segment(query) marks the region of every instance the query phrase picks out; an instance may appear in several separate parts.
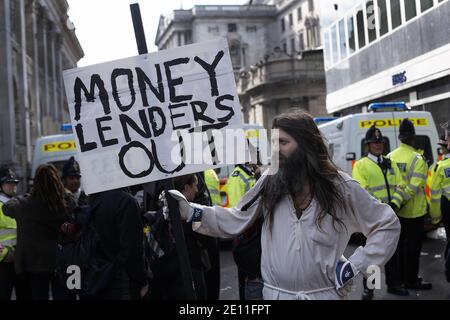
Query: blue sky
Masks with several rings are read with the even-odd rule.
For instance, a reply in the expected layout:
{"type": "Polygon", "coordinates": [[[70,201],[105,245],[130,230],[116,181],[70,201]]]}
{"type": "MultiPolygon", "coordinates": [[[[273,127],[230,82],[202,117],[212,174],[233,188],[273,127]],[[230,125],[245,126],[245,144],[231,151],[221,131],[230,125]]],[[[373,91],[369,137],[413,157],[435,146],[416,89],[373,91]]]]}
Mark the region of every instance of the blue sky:
{"type": "Polygon", "coordinates": [[[154,45],[154,41],[160,14],[165,13],[170,13],[172,10],[181,8],[188,9],[197,4],[244,4],[245,0],[147,0],[68,0],[70,8],[69,13],[69,17],[75,26],[77,36],[83,48],[85,56],[79,63],[78,66],[85,66],[128,57],[137,55],[137,51],[129,5],[138,2],[140,5],[142,17],[146,34],[148,48],[149,52],[158,50],[154,45]]]}

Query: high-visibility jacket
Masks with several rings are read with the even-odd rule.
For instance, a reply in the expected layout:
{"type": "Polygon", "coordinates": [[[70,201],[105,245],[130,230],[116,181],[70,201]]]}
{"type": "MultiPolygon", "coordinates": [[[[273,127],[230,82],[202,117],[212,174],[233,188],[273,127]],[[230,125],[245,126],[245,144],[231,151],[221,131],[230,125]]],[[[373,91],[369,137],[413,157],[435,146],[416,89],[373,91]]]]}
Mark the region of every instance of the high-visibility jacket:
{"type": "Polygon", "coordinates": [[[439,162],[433,175],[430,185],[430,195],[431,193],[430,202],[430,214],[434,221],[438,221],[441,216],[441,198],[444,197],[450,201],[450,157],[448,154],[446,158],[439,162]]]}
{"type": "Polygon", "coordinates": [[[229,199],[228,207],[232,208],[236,206],[244,195],[255,185],[256,180],[252,171],[247,167],[242,165],[238,165],[234,170],[229,178],[227,182],[226,189],[227,194],[229,199]]]}
{"type": "Polygon", "coordinates": [[[440,159],[437,163],[432,165],[428,171],[428,173],[425,188],[425,192],[426,198],[428,205],[430,205],[431,197],[431,189],[430,191],[431,182],[433,178],[433,176],[440,162],[440,159]]]}
{"type": "Polygon", "coordinates": [[[220,187],[220,181],[216,173],[213,169],[209,169],[211,170],[206,170],[204,173],[205,178],[205,182],[210,194],[212,205],[221,205],[222,201],[221,202],[220,187]]]}
{"type": "Polygon", "coordinates": [[[399,169],[395,163],[391,161],[391,168],[387,169],[384,174],[380,166],[372,159],[368,157],[364,157],[355,163],[352,173],[354,179],[358,181],[362,187],[368,191],[372,196],[384,203],[393,202],[399,209],[403,202],[405,184],[399,169]]]}
{"type": "Polygon", "coordinates": [[[397,214],[399,217],[406,218],[418,218],[424,216],[426,213],[427,206],[425,192],[425,187],[428,169],[427,165],[422,155],[414,148],[403,143],[398,147],[387,156],[396,163],[406,183],[404,199],[406,203],[397,214]]]}
{"type": "Polygon", "coordinates": [[[17,227],[15,219],[8,217],[3,214],[3,205],[10,199],[4,195],[0,193],[0,247],[4,248],[0,252],[0,262],[2,262],[11,250],[15,250],[16,244],[17,235],[16,231],[17,227]]]}

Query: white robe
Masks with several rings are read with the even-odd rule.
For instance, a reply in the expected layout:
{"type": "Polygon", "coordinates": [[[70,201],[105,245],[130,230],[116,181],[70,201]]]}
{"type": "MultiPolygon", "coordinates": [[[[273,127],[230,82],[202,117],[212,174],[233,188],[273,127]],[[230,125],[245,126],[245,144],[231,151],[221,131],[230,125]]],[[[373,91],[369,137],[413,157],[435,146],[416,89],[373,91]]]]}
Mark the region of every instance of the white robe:
{"type": "MultiPolygon", "coordinates": [[[[344,181],[337,186],[342,191],[345,202],[350,204],[354,211],[341,209],[336,213],[345,225],[346,230],[340,224],[335,225],[339,232],[333,229],[332,218],[328,214],[322,221],[322,232],[317,226],[318,203],[314,198],[299,220],[298,219],[290,196],[284,197],[275,209],[272,232],[269,231],[268,218],[264,221],[261,239],[262,252],[261,265],[262,278],[265,285],[263,295],[265,300],[282,299],[304,299],[306,295],[310,299],[346,299],[335,288],[335,267],[347,246],[351,235],[359,231],[367,237],[366,245],[356,249],[352,256],[348,258],[361,273],[366,274],[368,267],[374,265],[382,268],[396,250],[400,232],[400,223],[393,210],[387,205],[381,203],[366,192],[358,183],[345,173],[340,173],[344,181]],[[307,292],[327,288],[325,291],[312,293],[307,292]],[[282,290],[270,288],[275,287],[282,290]]],[[[236,208],[203,207],[204,210],[200,227],[196,231],[202,234],[225,238],[239,236],[256,218],[259,199],[247,211],[240,211],[242,207],[257,195],[265,178],[264,175],[252,189],[245,195],[236,208]]]]}

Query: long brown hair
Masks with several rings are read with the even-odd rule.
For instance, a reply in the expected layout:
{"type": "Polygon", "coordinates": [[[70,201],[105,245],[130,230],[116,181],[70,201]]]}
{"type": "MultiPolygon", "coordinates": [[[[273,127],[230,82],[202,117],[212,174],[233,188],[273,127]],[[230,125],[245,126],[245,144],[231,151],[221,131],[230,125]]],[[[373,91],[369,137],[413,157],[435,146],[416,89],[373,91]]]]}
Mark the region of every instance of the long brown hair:
{"type": "Polygon", "coordinates": [[[269,176],[262,193],[262,204],[268,212],[270,226],[273,226],[274,213],[275,209],[278,204],[288,193],[301,192],[305,184],[309,184],[310,188],[311,196],[317,200],[321,209],[316,220],[316,224],[321,228],[321,221],[328,215],[332,216],[334,228],[336,223],[343,224],[341,219],[337,215],[337,210],[341,207],[345,207],[344,197],[338,188],[337,184],[341,177],[336,166],[331,159],[328,149],[320,132],[311,115],[301,110],[294,110],[287,113],[277,116],[273,122],[272,128],[283,130],[295,139],[299,146],[295,153],[289,161],[292,164],[283,170],[287,171],[278,176],[269,176]],[[285,187],[280,189],[280,185],[285,187]]]}
{"type": "Polygon", "coordinates": [[[67,212],[67,204],[65,198],[65,189],[56,169],[53,165],[49,164],[44,164],[37,168],[31,193],[31,196],[36,198],[40,200],[46,204],[50,210],[56,213],[63,213],[67,212]]]}

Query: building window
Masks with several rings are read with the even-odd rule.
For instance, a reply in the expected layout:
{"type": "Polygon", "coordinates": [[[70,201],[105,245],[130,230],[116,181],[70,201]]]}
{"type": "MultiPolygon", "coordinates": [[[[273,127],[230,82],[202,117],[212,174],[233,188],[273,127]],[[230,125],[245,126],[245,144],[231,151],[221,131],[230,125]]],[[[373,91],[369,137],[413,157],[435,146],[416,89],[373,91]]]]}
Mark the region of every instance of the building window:
{"type": "Polygon", "coordinates": [[[235,23],[229,23],[228,26],[228,32],[237,32],[237,24],[235,23]]]}
{"type": "Polygon", "coordinates": [[[339,41],[340,55],[341,59],[345,59],[347,56],[347,49],[346,38],[347,40],[345,29],[345,20],[343,19],[341,21],[340,20],[338,25],[339,31],[339,41]]]}
{"type": "Polygon", "coordinates": [[[379,13],[380,21],[380,36],[381,36],[387,33],[389,29],[388,24],[388,20],[387,7],[386,0],[378,0],[379,13]]]}
{"type": "Polygon", "coordinates": [[[348,38],[348,42],[350,54],[353,54],[356,50],[355,34],[354,25],[354,18],[353,16],[349,16],[347,19],[348,38]]]}
{"type": "Polygon", "coordinates": [[[421,0],[421,12],[423,12],[431,8],[432,6],[433,8],[433,0],[421,0]]]}
{"type": "Polygon", "coordinates": [[[308,4],[309,12],[313,12],[314,10],[314,0],[308,0],[308,4]]]}
{"type": "Polygon", "coordinates": [[[285,52],[286,54],[287,50],[287,46],[286,42],[283,42],[282,45],[283,52],[285,52]]]}
{"type": "Polygon", "coordinates": [[[257,26],[253,25],[252,26],[248,26],[246,27],[246,31],[250,33],[253,32],[257,32],[257,26]]]}
{"type": "Polygon", "coordinates": [[[294,54],[296,51],[295,38],[291,38],[290,40],[291,44],[291,54],[294,54]]]}
{"type": "Polygon", "coordinates": [[[291,12],[288,17],[289,19],[289,26],[291,26],[292,28],[293,24],[293,15],[291,12]]]}
{"type": "Polygon", "coordinates": [[[357,25],[358,37],[358,41],[359,47],[360,49],[364,47],[366,45],[365,38],[364,16],[362,8],[359,8],[356,15],[357,25]]]}
{"type": "Polygon", "coordinates": [[[244,47],[242,47],[242,62],[243,66],[247,66],[247,57],[246,48],[244,47]]]}
{"type": "Polygon", "coordinates": [[[332,62],[333,64],[337,63],[340,59],[339,54],[337,36],[337,27],[335,24],[331,29],[331,39],[332,57],[332,62]]]}
{"type": "Polygon", "coordinates": [[[405,8],[405,13],[406,21],[408,21],[415,17],[417,14],[417,10],[416,3],[417,2],[409,0],[411,1],[406,1],[404,2],[405,8]]]}
{"type": "Polygon", "coordinates": [[[391,10],[392,26],[392,30],[396,29],[398,27],[402,24],[401,9],[400,4],[400,0],[391,0],[391,10]]]}
{"type": "MultiPolygon", "coordinates": [[[[331,65],[331,52],[329,36],[329,32],[328,30],[324,32],[324,52],[325,64],[328,69],[331,65]]],[[[301,33],[300,35],[302,39],[303,37],[303,33],[301,33]]],[[[303,41],[299,42],[302,43],[302,42],[303,41]]]]}
{"type": "MultiPolygon", "coordinates": [[[[302,31],[299,35],[299,49],[300,51],[304,51],[305,49],[304,38],[304,34],[302,31]]],[[[327,37],[327,35],[324,36],[327,37]]]]}
{"type": "Polygon", "coordinates": [[[234,68],[239,69],[241,66],[241,48],[239,41],[232,41],[229,48],[232,64],[234,68]]]}
{"type": "Polygon", "coordinates": [[[367,23],[367,28],[369,39],[369,43],[373,42],[376,38],[376,31],[375,10],[374,1],[370,0],[366,2],[367,23]]]}
{"type": "Polygon", "coordinates": [[[281,18],[281,31],[284,32],[285,32],[285,19],[283,18],[281,18]]]}
{"type": "Polygon", "coordinates": [[[209,26],[208,28],[208,32],[217,35],[219,34],[219,26],[209,26]]]}
{"type": "Polygon", "coordinates": [[[302,20],[302,9],[303,8],[299,7],[297,9],[297,20],[300,21],[302,20]]]}

